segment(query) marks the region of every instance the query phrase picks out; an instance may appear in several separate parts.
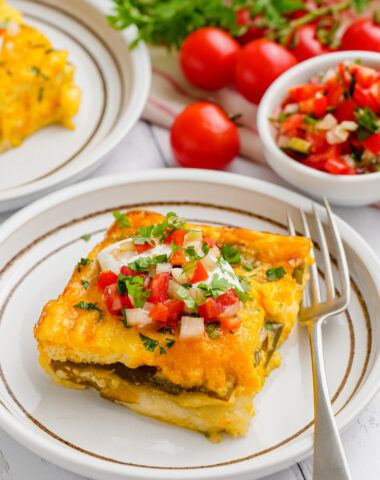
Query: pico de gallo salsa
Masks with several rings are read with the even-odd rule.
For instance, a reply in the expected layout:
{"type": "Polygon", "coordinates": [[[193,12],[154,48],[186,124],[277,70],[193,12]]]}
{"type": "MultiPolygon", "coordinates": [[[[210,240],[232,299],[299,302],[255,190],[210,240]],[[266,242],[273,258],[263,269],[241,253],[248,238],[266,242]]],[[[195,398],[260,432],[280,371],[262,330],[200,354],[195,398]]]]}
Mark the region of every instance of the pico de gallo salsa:
{"type": "Polygon", "coordinates": [[[380,172],[380,71],[361,65],[359,61],[345,61],[324,73],[311,77],[307,84],[291,87],[286,98],[271,120],[278,130],[277,143],[282,150],[295,160],[306,166],[335,175],[353,175],[380,172]]]}

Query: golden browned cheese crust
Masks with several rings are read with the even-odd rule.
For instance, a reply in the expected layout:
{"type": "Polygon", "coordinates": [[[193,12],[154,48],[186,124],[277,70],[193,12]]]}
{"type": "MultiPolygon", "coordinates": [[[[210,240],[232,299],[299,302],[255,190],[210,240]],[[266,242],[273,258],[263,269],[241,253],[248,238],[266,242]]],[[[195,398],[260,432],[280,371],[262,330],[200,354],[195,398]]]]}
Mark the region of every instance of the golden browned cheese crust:
{"type": "MultiPolygon", "coordinates": [[[[303,290],[308,274],[304,274],[302,280],[297,282],[294,273],[295,268],[310,265],[310,241],[303,237],[289,237],[241,229],[198,226],[206,237],[214,239],[219,246],[230,242],[241,254],[243,262],[254,263],[256,267],[248,273],[242,266],[234,268],[236,275],[245,275],[250,283],[251,298],[238,314],[243,323],[237,332],[221,334],[217,339],[212,339],[205,333],[201,339],[178,341],[162,356],[157,348],[153,353],[145,348],[140,338],[139,332],[164,344],[168,335],[158,333],[152,324],[141,329],[124,327],[119,317],[109,314],[96,285],[100,270],[95,256],[108,245],[132,236],[137,232],[137,228],[162,222],[165,217],[153,212],[136,210],[126,213],[132,227],[120,229],[118,220],[109,229],[104,239],[88,256],[93,262],[74,272],[64,291],[58,298],[47,303],[34,330],[41,356],[41,365],[59,383],[72,386],[73,378],[56,377],[51,361],[100,364],[114,364],[118,362],[132,369],[146,365],[156,367],[159,375],[171,382],[186,388],[202,387],[222,396],[234,388],[235,396],[245,398],[244,409],[249,412],[248,419],[244,419],[245,428],[219,427],[214,429],[243,433],[252,414],[250,407],[254,394],[261,389],[266,375],[281,362],[278,352],[273,355],[268,365],[255,356],[263,326],[269,320],[283,323],[279,344],[287,337],[296,319],[303,290]],[[80,301],[96,303],[104,313],[102,320],[98,323],[98,312],[81,310],[74,307],[80,301]],[[282,266],[288,274],[276,281],[268,281],[266,273],[268,268],[282,266]],[[87,280],[90,284],[87,291],[80,280],[87,280]]],[[[202,430],[197,424],[184,424],[178,419],[177,423],[187,427],[202,430]]],[[[172,421],[161,414],[155,416],[166,421],[172,421]]],[[[166,395],[166,401],[170,401],[171,395],[166,395]]],[[[142,409],[139,413],[149,414],[142,409]]],[[[139,411],[135,404],[134,409],[139,411]]]]}

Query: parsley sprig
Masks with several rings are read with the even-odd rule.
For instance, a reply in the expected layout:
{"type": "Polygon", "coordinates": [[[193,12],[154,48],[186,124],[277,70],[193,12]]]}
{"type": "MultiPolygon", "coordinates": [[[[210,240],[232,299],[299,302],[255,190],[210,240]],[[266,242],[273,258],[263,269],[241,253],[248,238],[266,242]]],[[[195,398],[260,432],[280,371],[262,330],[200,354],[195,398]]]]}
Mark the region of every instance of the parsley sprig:
{"type": "Polygon", "coordinates": [[[130,295],[132,297],[135,308],[142,308],[145,304],[151,293],[151,289],[144,290],[144,279],[140,276],[130,277],[132,276],[125,276],[119,273],[117,284],[117,290],[118,294],[122,296],[126,294],[130,295]]]}
{"type": "Polygon", "coordinates": [[[162,254],[154,257],[141,257],[130,263],[129,262],[127,266],[134,271],[139,272],[148,272],[150,266],[155,266],[160,263],[165,263],[169,260],[167,254],[162,254]]]}

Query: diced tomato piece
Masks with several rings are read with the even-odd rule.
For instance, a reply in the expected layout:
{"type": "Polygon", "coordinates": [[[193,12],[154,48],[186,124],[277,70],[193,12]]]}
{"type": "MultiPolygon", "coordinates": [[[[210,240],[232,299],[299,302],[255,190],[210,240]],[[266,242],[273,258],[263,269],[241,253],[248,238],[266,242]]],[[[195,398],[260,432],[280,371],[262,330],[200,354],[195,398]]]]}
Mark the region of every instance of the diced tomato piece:
{"type": "Polygon", "coordinates": [[[357,84],[356,83],[354,90],[353,98],[357,103],[359,106],[363,107],[368,106],[376,113],[378,110],[378,105],[373,95],[369,89],[366,89],[357,84]]]}
{"type": "Polygon", "coordinates": [[[129,294],[125,294],[121,296],[120,297],[124,308],[134,308],[134,306],[131,300],[128,295],[129,294]]]}
{"type": "Polygon", "coordinates": [[[352,98],[349,98],[338,104],[337,108],[334,113],[334,115],[337,119],[340,124],[343,120],[355,121],[354,113],[354,109],[359,106],[358,105],[352,98]]]}
{"type": "Polygon", "coordinates": [[[363,142],[363,145],[375,155],[377,155],[380,151],[380,133],[375,133],[366,138],[363,142]]]}
{"type": "Polygon", "coordinates": [[[226,317],[228,318],[223,318],[219,320],[221,325],[221,328],[230,331],[235,331],[239,329],[241,325],[242,321],[237,317],[226,317]]]}
{"type": "Polygon", "coordinates": [[[340,63],[338,67],[338,73],[345,87],[348,88],[350,87],[351,81],[352,76],[350,74],[347,68],[344,64],[345,63],[340,63]]]}
{"type": "Polygon", "coordinates": [[[179,316],[184,310],[185,306],[184,302],[182,300],[170,299],[172,298],[164,300],[163,304],[165,305],[168,310],[169,314],[169,318],[175,318],[179,316]]]}
{"type": "Polygon", "coordinates": [[[107,286],[117,282],[118,278],[118,277],[114,272],[110,271],[103,271],[100,275],[97,282],[97,287],[99,291],[99,292],[103,292],[104,290],[107,286]]]}
{"type": "Polygon", "coordinates": [[[157,303],[153,308],[149,314],[149,316],[154,322],[158,322],[165,323],[169,316],[169,311],[167,307],[162,303],[157,303]]]}
{"type": "Polygon", "coordinates": [[[206,280],[209,276],[207,269],[206,269],[201,261],[197,261],[197,263],[193,276],[191,280],[192,283],[196,283],[201,282],[206,280]]]}
{"type": "Polygon", "coordinates": [[[180,229],[182,228],[176,230],[166,237],[164,241],[165,244],[171,244],[173,240],[173,244],[177,246],[183,246],[184,240],[184,238],[187,233],[188,232],[184,229],[180,229]]]}
{"type": "Polygon", "coordinates": [[[305,136],[305,138],[311,145],[310,149],[312,153],[315,153],[320,152],[324,150],[329,147],[329,145],[326,139],[326,132],[325,132],[321,130],[317,130],[316,132],[312,131],[308,131],[305,136]]]}
{"type": "Polygon", "coordinates": [[[110,313],[114,314],[118,312],[123,309],[123,303],[117,291],[117,284],[115,283],[105,287],[103,296],[103,300],[107,308],[110,313]]]}
{"type": "Polygon", "coordinates": [[[317,153],[310,154],[307,158],[301,162],[302,164],[319,170],[323,170],[326,162],[330,158],[335,157],[333,158],[339,157],[341,150],[341,146],[341,144],[333,145],[329,146],[324,150],[317,153]]]}
{"type": "Polygon", "coordinates": [[[155,274],[152,281],[151,288],[152,291],[148,301],[152,303],[156,303],[163,302],[166,296],[168,290],[169,282],[169,272],[163,272],[165,273],[155,274]]]}
{"type": "Polygon", "coordinates": [[[126,266],[122,266],[120,272],[121,274],[125,276],[129,276],[133,277],[139,275],[139,273],[126,266]]]}
{"type": "Polygon", "coordinates": [[[284,121],[281,126],[284,131],[286,132],[290,132],[295,130],[300,127],[301,123],[302,124],[306,114],[302,114],[296,113],[287,117],[284,121]]]}
{"type": "Polygon", "coordinates": [[[350,73],[354,75],[359,85],[364,88],[370,88],[375,81],[379,80],[380,74],[375,70],[371,68],[356,64],[355,64],[350,67],[350,73]]]}
{"type": "Polygon", "coordinates": [[[351,167],[346,164],[343,160],[338,157],[339,158],[329,158],[326,162],[324,168],[325,171],[332,174],[337,175],[349,175],[356,174],[355,170],[351,167]]]}
{"type": "Polygon", "coordinates": [[[199,315],[203,318],[208,321],[209,320],[217,318],[217,316],[221,313],[221,309],[214,298],[208,298],[206,301],[199,305],[198,304],[198,309],[199,315]]]}
{"type": "Polygon", "coordinates": [[[317,92],[324,91],[324,87],[323,85],[319,85],[305,84],[306,85],[301,85],[290,88],[289,91],[290,97],[297,102],[310,99],[310,98],[314,97],[317,92]]]}
{"type": "Polygon", "coordinates": [[[151,249],[154,248],[155,244],[156,243],[152,240],[153,245],[148,244],[150,243],[140,244],[135,244],[135,248],[139,254],[146,251],[151,249]]]}
{"type": "Polygon", "coordinates": [[[232,289],[230,289],[224,294],[220,296],[216,299],[217,305],[218,305],[220,309],[220,313],[221,313],[229,306],[239,301],[239,298],[232,289]]]}
{"type": "Polygon", "coordinates": [[[337,107],[341,98],[344,93],[344,89],[342,85],[338,82],[333,85],[329,90],[327,94],[328,107],[329,106],[337,107]]]}
{"type": "Polygon", "coordinates": [[[170,263],[175,266],[179,266],[183,265],[186,261],[186,258],[185,251],[182,247],[181,249],[174,252],[172,254],[170,258],[170,263]]]}
{"type": "Polygon", "coordinates": [[[206,237],[203,241],[207,243],[207,244],[211,249],[216,243],[216,241],[212,239],[207,237],[207,239],[206,237]]]}
{"type": "Polygon", "coordinates": [[[316,117],[321,117],[325,115],[328,104],[327,99],[324,95],[323,97],[315,98],[299,102],[299,106],[301,111],[305,113],[313,113],[316,117]]]}

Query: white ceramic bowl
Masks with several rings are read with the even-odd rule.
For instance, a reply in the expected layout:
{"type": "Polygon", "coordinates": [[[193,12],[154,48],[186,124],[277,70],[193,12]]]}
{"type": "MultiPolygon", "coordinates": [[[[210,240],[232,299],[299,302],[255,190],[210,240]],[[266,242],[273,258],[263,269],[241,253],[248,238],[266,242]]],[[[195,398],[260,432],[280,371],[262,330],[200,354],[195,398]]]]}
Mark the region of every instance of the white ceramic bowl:
{"type": "Polygon", "coordinates": [[[275,129],[268,120],[272,115],[274,110],[283,100],[286,96],[289,88],[298,84],[305,83],[315,74],[336,66],[340,61],[360,59],[364,65],[375,68],[380,70],[380,54],[366,51],[343,51],[319,56],[304,62],[292,68],[279,77],[270,87],[265,94],[260,104],[258,112],[258,129],[263,145],[265,158],[275,172],[296,187],[315,197],[321,197],[326,196],[332,203],[349,206],[355,206],[364,205],[380,201],[380,172],[366,175],[347,176],[330,174],[302,165],[284,153],[277,145],[275,141],[275,129]]]}

